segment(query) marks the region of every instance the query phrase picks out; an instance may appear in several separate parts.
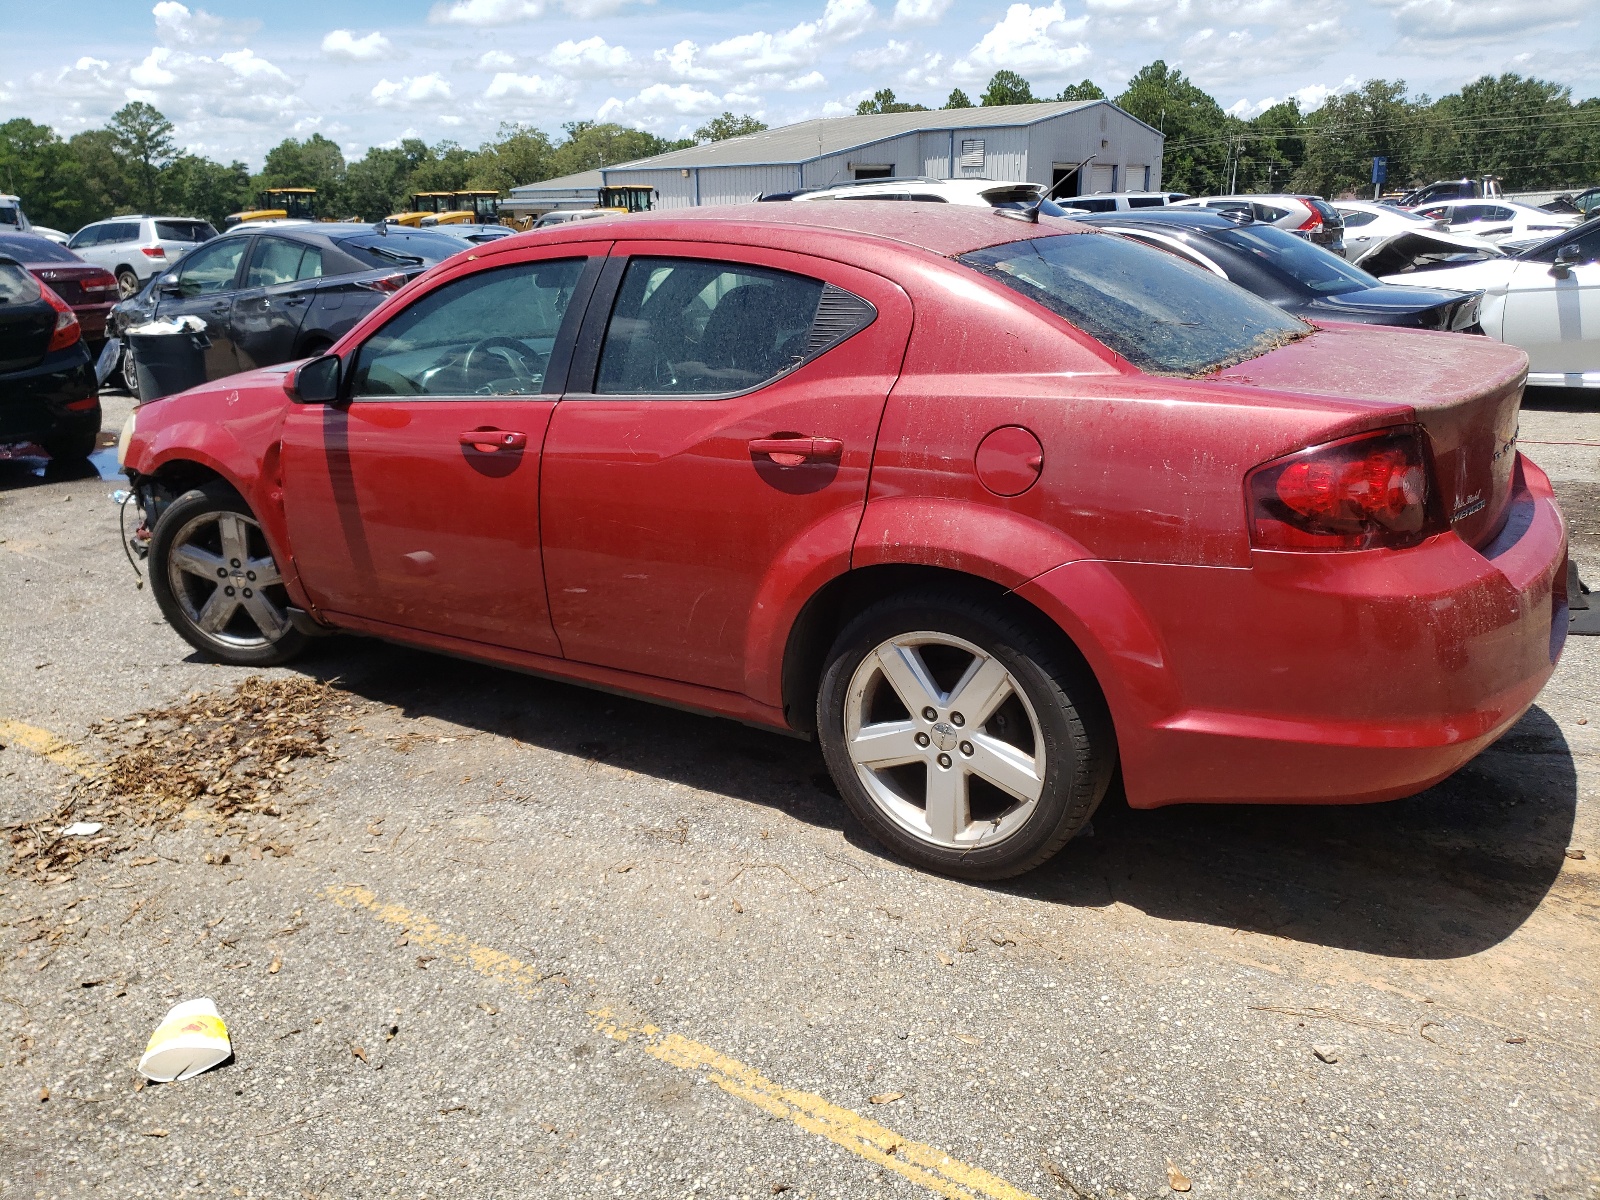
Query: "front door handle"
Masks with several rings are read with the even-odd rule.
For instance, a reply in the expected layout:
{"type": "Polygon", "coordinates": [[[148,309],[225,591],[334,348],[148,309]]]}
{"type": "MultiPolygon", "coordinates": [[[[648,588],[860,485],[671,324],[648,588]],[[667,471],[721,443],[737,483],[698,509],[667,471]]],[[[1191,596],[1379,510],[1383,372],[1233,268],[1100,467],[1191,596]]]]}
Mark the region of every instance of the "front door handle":
{"type": "Polygon", "coordinates": [[[809,460],[840,461],[845,444],[840,439],[820,437],[770,437],[754,439],[747,444],[752,455],[765,456],[778,466],[798,466],[809,460]]]}
{"type": "Polygon", "coordinates": [[[504,450],[520,450],[525,448],[528,440],[526,433],[488,428],[462,432],[459,436],[459,442],[464,447],[470,447],[484,453],[494,453],[504,450]]]}

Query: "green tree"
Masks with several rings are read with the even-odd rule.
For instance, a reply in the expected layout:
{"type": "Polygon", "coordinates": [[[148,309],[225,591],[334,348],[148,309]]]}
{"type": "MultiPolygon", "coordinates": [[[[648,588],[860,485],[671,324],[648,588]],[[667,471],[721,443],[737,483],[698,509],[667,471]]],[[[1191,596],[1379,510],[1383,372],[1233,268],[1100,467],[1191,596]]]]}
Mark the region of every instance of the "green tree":
{"type": "Polygon", "coordinates": [[[1106,99],[1106,93],[1097,85],[1090,80],[1085,79],[1078,83],[1067,85],[1056,98],[1057,101],[1080,101],[1106,99]]]}
{"type": "Polygon", "coordinates": [[[667,141],[641,130],[627,128],[617,124],[580,121],[562,125],[567,138],[555,147],[550,164],[554,177],[595,169],[650,156],[693,145],[692,141],[667,141]]]}
{"type": "Polygon", "coordinates": [[[252,181],[257,188],[278,187],[311,187],[317,190],[317,211],[322,215],[342,215],[346,204],[342,189],[347,165],[338,144],[318,132],[303,140],[286,139],[268,151],[262,172],[252,181]]]}
{"type": "Polygon", "coordinates": [[[963,90],[957,88],[952,90],[943,108],[948,110],[969,108],[973,107],[973,103],[963,90]]]}
{"type": "Polygon", "coordinates": [[[235,161],[227,166],[199,156],[184,154],[173,160],[161,174],[161,209],[170,214],[202,217],[220,229],[227,215],[250,206],[252,195],[250,174],[245,162],[235,161]]]}
{"type": "Polygon", "coordinates": [[[1037,103],[1037,99],[1032,92],[1030,83],[1014,71],[1000,70],[995,73],[980,100],[981,106],[995,106],[1037,103]]]}
{"type": "Polygon", "coordinates": [[[857,115],[868,115],[922,111],[928,111],[927,106],[898,101],[892,89],[884,88],[875,92],[872,98],[860,101],[857,107],[857,115]]]}
{"type": "Polygon", "coordinates": [[[466,187],[475,155],[453,142],[446,141],[427,149],[425,155],[414,166],[410,182],[414,191],[455,191],[466,187]]]}
{"type": "Polygon", "coordinates": [[[1426,102],[1409,101],[1405,82],[1373,79],[1352,92],[1331,97],[1304,121],[1305,148],[1302,163],[1293,178],[1292,189],[1329,197],[1352,194],[1371,196],[1371,168],[1373,156],[1387,157],[1389,182],[1397,187],[1420,177],[1417,159],[1426,102]]]}
{"type": "Polygon", "coordinates": [[[92,220],[122,212],[133,212],[132,190],[125,160],[118,150],[115,137],[108,128],[81,131],[67,141],[68,149],[82,181],[84,202],[90,214],[84,220],[92,220]]]}
{"type": "Polygon", "coordinates": [[[1233,144],[1237,166],[1237,190],[1244,192],[1281,192],[1288,187],[1304,160],[1304,119],[1295,100],[1289,99],[1269,108],[1246,124],[1248,131],[1233,144]]]}
{"type": "Polygon", "coordinates": [[[1115,102],[1132,115],[1164,132],[1166,139],[1163,152],[1162,187],[1202,195],[1227,191],[1232,147],[1244,124],[1228,116],[1211,96],[1190,82],[1180,71],[1168,67],[1164,60],[1157,60],[1138,71],[1115,102]]]}
{"type": "Polygon", "coordinates": [[[516,186],[552,177],[555,173],[552,165],[554,148],[548,135],[533,127],[511,122],[503,122],[494,139],[483,144],[474,157],[468,186],[497,189],[503,193],[516,186]]]}
{"type": "Polygon", "coordinates": [[[715,142],[765,131],[768,127],[765,123],[749,115],[735,115],[730,111],[726,111],[695,130],[694,137],[697,142],[715,142]]]}
{"type": "Polygon", "coordinates": [[[370,221],[410,209],[409,196],[412,161],[402,149],[389,147],[372,147],[361,159],[348,164],[344,181],[344,213],[370,221]]]}
{"type": "Polygon", "coordinates": [[[113,115],[108,125],[115,149],[125,160],[127,173],[137,202],[148,213],[158,207],[161,170],[180,153],[173,138],[174,126],[166,117],[151,105],[142,101],[134,101],[124,106],[113,115]]]}
{"type": "Polygon", "coordinates": [[[24,209],[35,223],[71,232],[98,214],[92,199],[86,192],[81,164],[76,161],[69,146],[51,127],[20,118],[0,124],[0,189],[21,196],[24,209]]]}
{"type": "Polygon", "coordinates": [[[1414,166],[1419,181],[1457,177],[1499,176],[1508,190],[1533,190],[1563,186],[1572,175],[1572,161],[1590,157],[1583,150],[1585,128],[1575,122],[1569,88],[1554,83],[1508,73],[1495,77],[1486,75],[1430,105],[1420,119],[1414,166]]]}

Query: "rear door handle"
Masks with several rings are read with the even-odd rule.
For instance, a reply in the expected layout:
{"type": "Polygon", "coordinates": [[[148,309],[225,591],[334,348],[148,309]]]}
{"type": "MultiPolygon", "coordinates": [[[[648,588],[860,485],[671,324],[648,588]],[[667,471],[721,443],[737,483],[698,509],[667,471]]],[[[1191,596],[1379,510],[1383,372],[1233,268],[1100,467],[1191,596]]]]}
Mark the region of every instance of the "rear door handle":
{"type": "Polygon", "coordinates": [[[493,429],[479,429],[463,432],[459,436],[459,442],[464,447],[470,447],[484,453],[494,453],[503,450],[520,450],[525,448],[528,440],[526,433],[493,429]]]}
{"type": "Polygon", "coordinates": [[[751,454],[765,456],[779,466],[797,466],[809,460],[840,461],[845,446],[841,439],[820,437],[770,437],[754,439],[747,444],[751,454]]]}

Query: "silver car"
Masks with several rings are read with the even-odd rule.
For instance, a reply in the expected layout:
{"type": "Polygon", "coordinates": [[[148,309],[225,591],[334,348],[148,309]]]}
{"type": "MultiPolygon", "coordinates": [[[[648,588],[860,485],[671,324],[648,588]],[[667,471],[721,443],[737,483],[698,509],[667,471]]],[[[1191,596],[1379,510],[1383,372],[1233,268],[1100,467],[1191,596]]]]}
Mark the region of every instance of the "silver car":
{"type": "Polygon", "coordinates": [[[115,275],[121,298],[125,299],[137,293],[152,276],[164,272],[177,260],[198,244],[217,236],[217,231],[206,221],[194,218],[133,215],[90,223],[76,232],[67,245],[85,261],[104,267],[115,275]]]}
{"type": "Polygon", "coordinates": [[[1245,194],[1228,196],[1197,197],[1175,202],[1177,206],[1196,206],[1222,212],[1247,212],[1254,221],[1271,224],[1296,234],[1340,256],[1346,255],[1344,222],[1337,210],[1327,201],[1315,196],[1292,194],[1245,194]]]}

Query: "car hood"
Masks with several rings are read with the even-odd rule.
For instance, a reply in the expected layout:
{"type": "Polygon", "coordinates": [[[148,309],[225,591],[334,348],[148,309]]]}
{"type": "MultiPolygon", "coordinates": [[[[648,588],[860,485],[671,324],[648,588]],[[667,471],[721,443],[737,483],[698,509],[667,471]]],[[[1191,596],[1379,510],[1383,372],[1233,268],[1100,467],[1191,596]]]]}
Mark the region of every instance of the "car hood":
{"type": "Polygon", "coordinates": [[[1421,278],[1414,272],[1401,274],[1385,274],[1378,276],[1383,283],[1414,287],[1425,280],[1429,288],[1492,291],[1505,288],[1521,260],[1510,257],[1499,257],[1457,266],[1443,266],[1427,270],[1421,278]]]}
{"type": "Polygon", "coordinates": [[[1469,254],[1481,259],[1503,258],[1506,253],[1494,243],[1478,236],[1430,230],[1407,230],[1384,238],[1365,249],[1352,263],[1377,276],[1396,275],[1426,268],[1426,264],[1456,255],[1469,254]]]}
{"type": "Polygon", "coordinates": [[[1320,329],[1311,336],[1217,374],[1218,381],[1360,402],[1408,406],[1428,435],[1445,512],[1457,534],[1475,547],[1485,543],[1499,531],[1509,502],[1518,417],[1528,361],[1523,351],[1490,339],[1368,326],[1346,325],[1320,329]]]}

